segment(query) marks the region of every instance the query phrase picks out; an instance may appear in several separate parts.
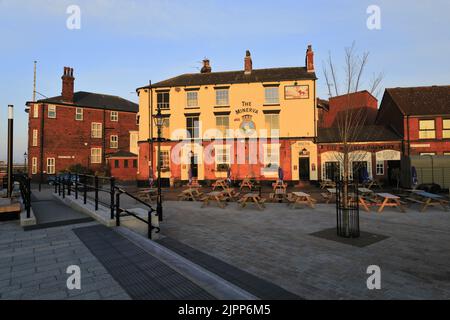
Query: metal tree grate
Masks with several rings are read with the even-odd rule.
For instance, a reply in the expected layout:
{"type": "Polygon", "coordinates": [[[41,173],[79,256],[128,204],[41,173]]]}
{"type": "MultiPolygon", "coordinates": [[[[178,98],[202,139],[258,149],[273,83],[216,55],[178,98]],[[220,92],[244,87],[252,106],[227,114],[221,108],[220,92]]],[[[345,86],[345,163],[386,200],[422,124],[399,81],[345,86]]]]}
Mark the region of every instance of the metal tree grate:
{"type": "Polygon", "coordinates": [[[337,228],[337,232],[338,236],[342,237],[351,238],[356,238],[360,236],[359,219],[359,204],[358,183],[356,179],[354,182],[347,184],[347,192],[345,192],[345,185],[344,181],[338,181],[336,184],[336,208],[337,228]]]}

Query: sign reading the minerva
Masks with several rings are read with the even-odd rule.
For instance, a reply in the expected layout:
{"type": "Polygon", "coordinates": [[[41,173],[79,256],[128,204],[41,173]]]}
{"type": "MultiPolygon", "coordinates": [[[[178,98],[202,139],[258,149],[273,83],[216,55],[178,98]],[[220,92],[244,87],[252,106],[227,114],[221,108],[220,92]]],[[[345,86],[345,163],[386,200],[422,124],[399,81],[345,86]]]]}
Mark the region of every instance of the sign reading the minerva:
{"type": "Polygon", "coordinates": [[[244,108],[236,109],[235,111],[237,115],[238,115],[242,113],[253,113],[258,114],[258,110],[254,108],[248,107],[244,108]]]}

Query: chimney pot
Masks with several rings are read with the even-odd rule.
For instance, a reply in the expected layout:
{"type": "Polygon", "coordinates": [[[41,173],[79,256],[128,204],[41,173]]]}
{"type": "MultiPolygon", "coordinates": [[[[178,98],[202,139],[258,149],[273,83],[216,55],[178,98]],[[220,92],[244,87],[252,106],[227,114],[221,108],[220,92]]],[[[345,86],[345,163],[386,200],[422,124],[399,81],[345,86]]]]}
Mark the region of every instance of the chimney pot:
{"type": "Polygon", "coordinates": [[[63,101],[71,103],[73,103],[74,89],[74,85],[73,68],[68,67],[64,67],[64,72],[62,78],[61,76],[62,82],[62,92],[61,94],[63,101]]]}
{"type": "Polygon", "coordinates": [[[314,53],[312,49],[312,45],[308,45],[306,53],[305,62],[307,72],[314,72],[314,53]]]}
{"type": "Polygon", "coordinates": [[[201,73],[211,73],[212,68],[211,68],[210,64],[210,60],[206,58],[203,61],[203,67],[201,69],[201,73]]]}
{"type": "Polygon", "coordinates": [[[244,73],[247,74],[251,74],[252,70],[252,62],[251,55],[249,50],[246,50],[246,55],[244,61],[244,73]]]}

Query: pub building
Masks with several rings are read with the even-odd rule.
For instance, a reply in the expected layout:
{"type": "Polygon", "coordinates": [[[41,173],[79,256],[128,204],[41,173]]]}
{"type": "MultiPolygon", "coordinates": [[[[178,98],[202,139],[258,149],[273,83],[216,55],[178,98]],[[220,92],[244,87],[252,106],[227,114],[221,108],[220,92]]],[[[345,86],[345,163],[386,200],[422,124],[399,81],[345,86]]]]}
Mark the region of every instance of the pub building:
{"type": "Polygon", "coordinates": [[[213,72],[209,59],[204,60],[201,72],[181,75],[146,86],[138,88],[140,121],[138,149],[139,155],[137,179],[141,184],[153,177],[157,177],[157,145],[155,141],[157,133],[154,117],[159,107],[164,118],[162,132],[164,140],[161,145],[161,179],[165,185],[168,181],[213,180],[230,176],[234,180],[241,180],[248,177],[260,180],[272,181],[278,177],[280,166],[286,181],[318,181],[316,136],[317,132],[316,83],[312,46],[307,47],[304,67],[290,67],[254,69],[250,52],[246,52],[243,70],[220,72],[213,72]]]}

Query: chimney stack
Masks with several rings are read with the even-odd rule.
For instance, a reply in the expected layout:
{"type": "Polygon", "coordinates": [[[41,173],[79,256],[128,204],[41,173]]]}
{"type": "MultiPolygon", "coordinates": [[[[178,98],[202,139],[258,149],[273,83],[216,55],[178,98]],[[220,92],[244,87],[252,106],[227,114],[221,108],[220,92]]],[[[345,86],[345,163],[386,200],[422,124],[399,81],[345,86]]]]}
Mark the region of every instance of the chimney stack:
{"type": "Polygon", "coordinates": [[[210,64],[210,60],[206,58],[203,61],[203,67],[201,69],[201,73],[211,73],[212,68],[211,68],[210,64]]]}
{"type": "Polygon", "coordinates": [[[245,74],[251,74],[252,70],[252,62],[251,55],[249,49],[248,51],[247,49],[246,54],[244,61],[244,68],[245,74]]]}
{"type": "Polygon", "coordinates": [[[62,93],[61,93],[63,101],[71,103],[73,103],[74,89],[74,84],[73,69],[69,67],[64,67],[64,72],[62,78],[61,76],[62,82],[62,93]]]}
{"type": "Polygon", "coordinates": [[[314,72],[314,53],[311,45],[308,45],[308,47],[306,53],[305,63],[307,71],[308,72],[314,72]]]}

